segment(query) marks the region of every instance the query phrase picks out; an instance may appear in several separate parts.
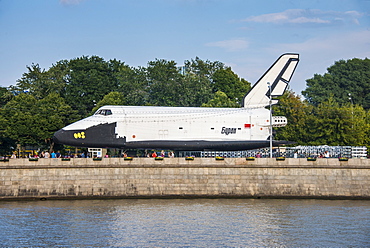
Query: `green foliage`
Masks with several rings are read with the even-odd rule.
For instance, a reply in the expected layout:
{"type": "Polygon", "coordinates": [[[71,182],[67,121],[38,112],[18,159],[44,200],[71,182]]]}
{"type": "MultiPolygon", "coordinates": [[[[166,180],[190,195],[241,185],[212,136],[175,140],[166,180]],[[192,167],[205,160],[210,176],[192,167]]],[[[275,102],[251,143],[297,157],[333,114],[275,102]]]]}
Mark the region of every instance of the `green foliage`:
{"type": "Polygon", "coordinates": [[[147,75],[147,83],[149,91],[149,97],[147,101],[147,105],[162,106],[178,106],[178,89],[181,84],[183,77],[179,72],[174,61],[167,61],[162,59],[149,62],[146,69],[147,75]]]}
{"type": "Polygon", "coordinates": [[[6,90],[8,89],[4,87],[0,87],[0,108],[2,108],[7,102],[11,100],[14,95],[12,95],[10,91],[6,90]]]}
{"type": "Polygon", "coordinates": [[[274,106],[275,115],[282,115],[287,117],[288,121],[288,126],[277,129],[276,139],[294,141],[301,145],[321,145],[362,146],[368,144],[369,140],[368,136],[365,134],[369,132],[369,119],[366,112],[361,106],[348,103],[342,106],[332,97],[315,107],[305,102],[300,101],[299,97],[294,95],[292,92],[288,92],[281,98],[278,106],[274,106]]]}
{"type": "Polygon", "coordinates": [[[340,105],[348,103],[352,100],[354,104],[358,104],[362,106],[366,109],[370,109],[370,59],[359,59],[355,58],[347,61],[341,60],[337,62],[332,66],[328,68],[328,72],[323,75],[315,74],[313,78],[307,80],[307,88],[302,93],[310,103],[316,106],[328,100],[330,95],[332,95],[340,105]],[[349,94],[351,94],[351,99],[349,99],[349,94]]]}
{"type": "Polygon", "coordinates": [[[12,97],[11,93],[6,88],[2,87],[0,87],[0,154],[4,154],[8,155],[12,153],[10,147],[15,147],[15,141],[10,138],[6,136],[4,131],[8,124],[7,120],[5,117],[6,110],[5,112],[4,107],[6,104],[12,97]]]}
{"type": "Polygon", "coordinates": [[[115,76],[116,72],[117,74],[121,65],[122,66],[121,62],[113,61],[106,62],[101,58],[96,56],[88,57],[83,57],[74,59],[69,62],[69,69],[68,82],[66,86],[66,91],[64,97],[66,101],[72,108],[77,110],[80,115],[84,117],[94,108],[94,103],[99,101],[107,94],[114,89],[119,87],[118,81],[115,76]]]}
{"type": "Polygon", "coordinates": [[[47,77],[45,71],[45,70],[40,68],[39,64],[33,64],[29,66],[26,67],[28,71],[21,76],[23,77],[16,82],[18,82],[16,86],[12,88],[12,92],[13,91],[19,94],[19,93],[28,92],[38,98],[44,97],[43,96],[42,91],[44,91],[44,85],[47,85],[46,81],[47,77]]]}
{"type": "Polygon", "coordinates": [[[44,140],[50,138],[53,134],[55,132],[70,123],[77,120],[78,116],[75,111],[70,106],[65,103],[65,100],[55,93],[51,93],[44,98],[38,101],[36,105],[38,116],[40,120],[42,127],[39,128],[43,131],[42,132],[44,140]]]}
{"type": "Polygon", "coordinates": [[[213,75],[214,89],[216,91],[221,91],[225,93],[230,99],[236,102],[238,102],[242,100],[244,96],[251,88],[250,83],[243,79],[241,79],[233,72],[232,71],[230,67],[229,67],[225,69],[220,69],[216,71],[213,75]]]}
{"type": "Polygon", "coordinates": [[[51,93],[43,99],[39,100],[30,94],[21,93],[6,104],[1,113],[1,116],[3,121],[4,135],[22,145],[45,145],[45,143],[49,143],[53,133],[76,119],[75,111],[73,111],[69,105],[66,105],[64,99],[55,93],[51,93]]]}
{"type": "Polygon", "coordinates": [[[95,113],[100,107],[107,105],[125,105],[125,100],[123,94],[119,92],[111,92],[106,95],[105,95],[101,101],[99,101],[93,109],[91,114],[95,113]]]}
{"type": "Polygon", "coordinates": [[[178,94],[178,106],[187,106],[198,107],[207,102],[214,96],[211,85],[208,79],[194,74],[186,74],[182,81],[177,90],[178,94]]]}
{"type": "Polygon", "coordinates": [[[11,91],[16,92],[16,94],[27,92],[33,95],[36,99],[41,99],[47,96],[48,94],[53,93],[63,94],[66,86],[66,81],[68,77],[68,66],[67,61],[63,60],[58,62],[54,65],[47,71],[40,68],[39,64],[33,64],[27,67],[28,72],[24,73],[22,76],[22,78],[17,81],[17,85],[15,87],[11,87],[11,91]]]}
{"type": "Polygon", "coordinates": [[[313,145],[325,144],[330,145],[361,146],[366,144],[367,137],[364,136],[364,131],[368,126],[366,122],[366,111],[361,106],[348,104],[340,106],[333,98],[329,98],[326,102],[320,104],[313,112],[315,118],[309,117],[310,136],[307,143],[313,145]]]}
{"type": "Polygon", "coordinates": [[[194,58],[196,59],[186,60],[185,63],[185,73],[188,74],[196,75],[200,77],[206,78],[209,82],[213,83],[212,80],[214,74],[217,70],[224,69],[225,67],[223,63],[218,61],[216,61],[212,62],[208,60],[204,61],[202,60],[198,57],[194,58]]]}
{"type": "Polygon", "coordinates": [[[139,106],[145,105],[149,97],[148,94],[148,85],[146,79],[146,74],[145,69],[141,68],[137,69],[136,68],[132,68],[126,65],[122,65],[119,69],[115,74],[117,79],[119,83],[118,89],[112,89],[122,93],[124,98],[124,102],[128,105],[139,106]]]}
{"type": "Polygon", "coordinates": [[[228,98],[228,97],[224,92],[218,91],[217,91],[214,98],[209,101],[208,103],[202,104],[202,107],[240,107],[238,104],[228,98]]]}
{"type": "Polygon", "coordinates": [[[288,121],[288,125],[280,128],[276,128],[276,134],[275,139],[280,140],[284,140],[296,142],[302,145],[306,143],[309,136],[307,128],[306,128],[308,120],[308,115],[312,110],[312,106],[301,100],[299,96],[295,95],[295,93],[291,91],[286,91],[283,96],[279,98],[279,104],[273,106],[274,115],[279,116],[285,116],[288,121]]]}
{"type": "Polygon", "coordinates": [[[367,147],[369,152],[370,150],[370,110],[367,110],[366,113],[366,115],[364,119],[365,119],[366,127],[363,131],[364,136],[365,140],[365,144],[367,147]]]}
{"type": "Polygon", "coordinates": [[[36,138],[38,130],[34,130],[38,127],[38,122],[36,110],[34,107],[37,101],[35,97],[29,94],[22,93],[7,103],[5,106],[2,114],[4,123],[4,132],[5,136],[10,138],[16,141],[21,144],[28,144],[33,145],[37,144],[36,138]]]}

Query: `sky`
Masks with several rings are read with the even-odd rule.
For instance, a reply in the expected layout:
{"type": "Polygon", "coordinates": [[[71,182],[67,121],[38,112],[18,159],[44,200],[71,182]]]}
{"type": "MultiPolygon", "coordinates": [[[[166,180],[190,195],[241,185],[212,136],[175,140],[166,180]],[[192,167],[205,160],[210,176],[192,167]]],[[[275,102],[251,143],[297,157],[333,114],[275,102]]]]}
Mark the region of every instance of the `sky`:
{"type": "Polygon", "coordinates": [[[204,60],[219,61],[230,67],[239,76],[254,84],[282,53],[300,53],[300,61],[289,87],[299,95],[306,87],[306,80],[317,74],[323,75],[336,61],[357,58],[370,58],[370,0],[0,0],[0,86],[5,87],[16,84],[31,64],[38,64],[47,71],[57,61],[96,55],[106,60],[117,59],[132,67],[147,66],[148,62],[157,59],[173,60],[180,66],[187,60],[198,58],[204,60]]]}

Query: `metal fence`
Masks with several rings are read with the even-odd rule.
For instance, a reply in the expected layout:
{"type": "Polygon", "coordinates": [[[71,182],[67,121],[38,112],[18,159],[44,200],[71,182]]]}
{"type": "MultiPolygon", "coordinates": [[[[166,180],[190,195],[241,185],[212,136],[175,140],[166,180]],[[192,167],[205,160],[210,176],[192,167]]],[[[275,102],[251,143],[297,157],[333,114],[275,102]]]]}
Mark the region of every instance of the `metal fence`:
{"type": "MultiPolygon", "coordinates": [[[[284,157],[291,158],[298,157],[296,158],[317,157],[324,157],[327,152],[331,158],[332,157],[336,158],[341,157],[356,158],[367,157],[367,148],[364,146],[329,146],[326,145],[322,146],[307,146],[287,147],[273,148],[273,157],[284,157]]],[[[270,157],[270,148],[259,149],[242,151],[188,151],[178,152],[177,156],[182,157],[190,156],[201,157],[214,157],[218,156],[225,157],[256,157],[258,153],[262,157],[270,157]]]]}

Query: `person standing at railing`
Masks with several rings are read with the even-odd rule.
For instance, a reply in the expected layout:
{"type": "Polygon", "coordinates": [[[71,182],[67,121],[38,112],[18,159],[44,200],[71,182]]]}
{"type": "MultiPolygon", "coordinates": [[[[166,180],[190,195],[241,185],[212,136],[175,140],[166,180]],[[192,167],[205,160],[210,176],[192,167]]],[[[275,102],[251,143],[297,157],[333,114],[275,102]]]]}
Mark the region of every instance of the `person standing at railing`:
{"type": "Polygon", "coordinates": [[[325,151],[324,156],[324,158],[329,158],[330,157],[330,153],[327,151],[325,151]]]}

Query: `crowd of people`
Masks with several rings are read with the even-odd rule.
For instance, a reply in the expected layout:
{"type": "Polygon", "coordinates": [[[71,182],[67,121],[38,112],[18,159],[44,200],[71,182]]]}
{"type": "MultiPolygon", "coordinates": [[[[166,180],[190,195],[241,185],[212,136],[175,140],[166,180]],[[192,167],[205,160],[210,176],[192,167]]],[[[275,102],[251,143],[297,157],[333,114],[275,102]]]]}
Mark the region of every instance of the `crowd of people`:
{"type": "MultiPolygon", "coordinates": [[[[148,153],[147,152],[146,157],[150,157],[154,158],[159,157],[166,157],[166,154],[164,150],[162,150],[158,155],[158,153],[154,151],[152,153],[148,153]]],[[[167,152],[167,157],[172,158],[174,158],[174,152],[170,151],[171,152],[167,152]]]]}
{"type": "Polygon", "coordinates": [[[49,151],[40,151],[42,152],[37,152],[29,153],[28,155],[20,156],[16,156],[18,155],[14,152],[10,157],[11,159],[22,158],[78,158],[76,157],[83,158],[87,157],[89,156],[84,153],[82,153],[78,155],[76,154],[72,154],[62,155],[60,151],[54,152],[56,151],[51,151],[49,154],[49,151]]]}
{"type": "MultiPolygon", "coordinates": [[[[60,151],[54,152],[56,151],[51,151],[50,153],[47,151],[43,151],[41,152],[33,152],[33,154],[29,153],[28,155],[21,156],[17,156],[17,153],[15,152],[11,155],[10,159],[23,158],[88,158],[90,157],[88,153],[83,152],[79,154],[70,154],[62,155],[60,151]]],[[[153,152],[147,152],[145,153],[145,157],[153,157],[151,158],[159,157],[163,157],[174,158],[175,156],[174,152],[172,151],[165,152],[163,149],[161,152],[151,151],[153,152]]],[[[123,152],[120,157],[126,157],[129,155],[125,152],[123,152]]],[[[107,153],[103,156],[106,158],[110,157],[107,153]]]]}

